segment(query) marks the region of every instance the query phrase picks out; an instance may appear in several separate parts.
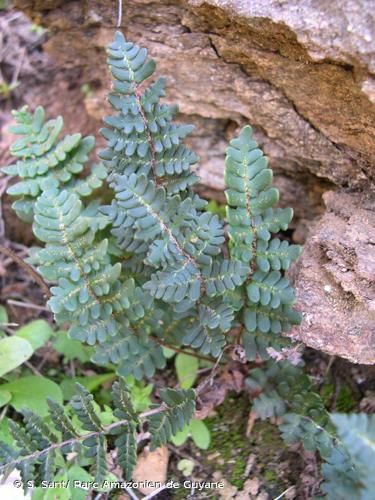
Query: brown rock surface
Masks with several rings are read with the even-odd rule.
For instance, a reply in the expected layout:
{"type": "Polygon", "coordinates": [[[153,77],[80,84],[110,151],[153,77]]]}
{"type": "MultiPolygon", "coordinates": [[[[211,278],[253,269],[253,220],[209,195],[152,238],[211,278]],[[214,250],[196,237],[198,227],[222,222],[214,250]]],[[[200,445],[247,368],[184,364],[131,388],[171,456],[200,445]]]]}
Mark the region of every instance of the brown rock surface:
{"type": "MultiPolygon", "coordinates": [[[[375,122],[375,25],[371,0],[341,0],[340,6],[320,0],[183,0],[175,1],[131,0],[124,3],[122,28],[128,37],[145,45],[158,63],[157,74],[168,76],[168,100],[180,102],[181,120],[195,123],[196,129],[190,141],[201,158],[200,173],[208,194],[221,198],[223,185],[223,154],[226,143],[238,127],[250,121],[261,145],[270,158],[282,196],[282,204],[293,206],[296,214],[294,240],[303,241],[317,218],[325,212],[321,194],[328,190],[337,189],[339,194],[327,197],[328,211],[310,236],[300,264],[297,284],[301,308],[307,307],[310,320],[306,317],[301,331],[305,344],[367,364],[374,360],[375,344],[370,345],[370,320],[373,313],[373,298],[365,297],[364,279],[371,284],[371,259],[364,256],[375,248],[369,244],[371,225],[357,224],[365,214],[371,214],[364,200],[374,184],[375,122]],[[331,280],[332,296],[318,288],[319,276],[331,280]],[[348,317],[357,318],[362,333],[356,337],[349,329],[348,317]],[[353,212],[350,217],[344,216],[337,200],[350,201],[353,212]],[[329,309],[327,303],[332,306],[329,319],[324,324],[321,317],[329,309]],[[342,234],[351,242],[343,248],[342,234]],[[350,252],[355,254],[355,262],[349,259],[350,252]],[[333,254],[323,254],[322,247],[333,254]],[[349,272],[339,271],[345,266],[349,272]],[[363,335],[367,340],[360,345],[363,335]]],[[[98,128],[100,118],[106,111],[102,99],[108,88],[104,47],[111,38],[117,19],[117,2],[106,0],[77,1],[35,0],[16,0],[16,4],[34,20],[49,28],[50,34],[44,47],[52,58],[42,71],[50,71],[50,83],[42,82],[25,89],[24,101],[35,105],[36,99],[53,113],[63,112],[69,130],[75,128],[87,133],[98,128]],[[80,89],[81,84],[88,84],[91,90],[85,99],[80,89]]]]}
{"type": "Polygon", "coordinates": [[[297,276],[296,280],[298,307],[303,313],[304,318],[301,326],[294,330],[295,337],[313,347],[348,359],[356,363],[374,364],[375,358],[375,198],[371,199],[342,193],[328,192],[323,196],[328,210],[317,225],[313,234],[305,246],[303,257],[294,271],[297,276]]]}

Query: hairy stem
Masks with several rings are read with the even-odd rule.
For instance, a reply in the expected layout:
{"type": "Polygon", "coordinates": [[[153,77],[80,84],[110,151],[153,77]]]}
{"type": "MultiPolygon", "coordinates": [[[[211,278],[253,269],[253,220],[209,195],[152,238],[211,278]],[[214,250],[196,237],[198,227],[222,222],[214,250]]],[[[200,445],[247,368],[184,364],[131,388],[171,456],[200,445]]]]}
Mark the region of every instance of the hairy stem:
{"type": "Polygon", "coordinates": [[[198,354],[194,352],[187,351],[169,344],[161,340],[153,335],[148,336],[155,342],[164,347],[172,350],[178,353],[180,353],[203,360],[208,361],[212,363],[216,363],[217,360],[211,357],[206,356],[198,354]]]}
{"type": "MultiPolygon", "coordinates": [[[[24,455],[18,459],[8,462],[6,465],[0,466],[0,473],[4,471],[5,468],[12,466],[16,466],[20,463],[29,460],[33,461],[38,459],[51,451],[63,448],[65,446],[69,446],[87,439],[91,437],[97,437],[110,432],[118,427],[128,424],[128,420],[124,419],[102,427],[100,430],[87,433],[88,434],[79,435],[59,443],[54,443],[42,450],[38,450],[28,455],[24,455]]],[[[142,413],[138,417],[143,418],[165,411],[165,405],[160,405],[159,407],[142,413]]]]}

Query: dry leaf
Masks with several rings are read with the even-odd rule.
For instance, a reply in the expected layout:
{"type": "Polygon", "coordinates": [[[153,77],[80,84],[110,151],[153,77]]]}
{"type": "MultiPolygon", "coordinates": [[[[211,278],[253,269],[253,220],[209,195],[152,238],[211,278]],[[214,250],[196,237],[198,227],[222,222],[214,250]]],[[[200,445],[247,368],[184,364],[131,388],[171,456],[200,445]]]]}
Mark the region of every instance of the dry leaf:
{"type": "MultiPolygon", "coordinates": [[[[148,481],[159,482],[163,485],[166,481],[167,475],[168,460],[169,456],[167,447],[164,446],[159,448],[152,452],[146,447],[138,457],[138,462],[133,474],[133,480],[136,482],[148,481]]],[[[158,486],[154,488],[150,487],[139,488],[139,491],[145,495],[150,494],[158,488],[158,486]]]]}

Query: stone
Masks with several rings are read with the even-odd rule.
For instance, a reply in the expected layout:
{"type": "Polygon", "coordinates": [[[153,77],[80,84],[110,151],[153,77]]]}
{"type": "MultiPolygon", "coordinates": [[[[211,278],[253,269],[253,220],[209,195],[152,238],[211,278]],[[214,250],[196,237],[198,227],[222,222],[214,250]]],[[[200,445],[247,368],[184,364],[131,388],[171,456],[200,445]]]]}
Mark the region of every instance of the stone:
{"type": "Polygon", "coordinates": [[[295,338],[316,349],[346,358],[355,363],[375,364],[375,198],[360,197],[340,192],[328,192],[323,196],[328,209],[317,225],[311,237],[306,244],[301,258],[293,272],[296,276],[295,283],[297,291],[297,307],[303,314],[303,323],[290,334],[295,338]]]}

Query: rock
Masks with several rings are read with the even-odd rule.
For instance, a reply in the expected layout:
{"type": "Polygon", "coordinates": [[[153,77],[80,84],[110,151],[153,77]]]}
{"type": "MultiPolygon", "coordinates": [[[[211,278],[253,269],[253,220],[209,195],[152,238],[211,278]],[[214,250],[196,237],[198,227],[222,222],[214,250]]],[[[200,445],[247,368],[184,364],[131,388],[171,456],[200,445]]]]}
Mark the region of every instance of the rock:
{"type": "MultiPolygon", "coordinates": [[[[368,263],[363,253],[371,247],[366,243],[371,226],[355,224],[369,209],[351,200],[364,198],[374,186],[375,122],[375,27],[372,0],[343,0],[338,8],[335,2],[296,0],[130,0],[125,3],[121,28],[129,38],[147,47],[158,63],[157,74],[168,76],[168,100],[180,103],[180,120],[193,123],[197,126],[189,141],[201,158],[199,172],[203,181],[203,194],[223,200],[223,154],[228,140],[244,123],[250,123],[275,172],[275,183],[282,193],[281,205],[294,206],[293,240],[308,243],[296,278],[301,309],[307,306],[307,315],[301,330],[302,337],[308,345],[364,363],[370,363],[370,302],[359,282],[370,283],[368,263]],[[321,196],[326,192],[336,190],[338,195],[328,195],[327,205],[333,207],[329,197],[337,196],[345,205],[348,195],[354,212],[348,218],[337,208],[326,211],[321,196]],[[349,314],[358,314],[359,336],[349,333],[349,314]],[[321,291],[319,280],[328,277],[332,292],[321,291]],[[350,239],[350,247],[341,248],[339,231],[350,239]],[[323,261],[319,240],[327,251],[323,261]],[[356,263],[350,261],[349,252],[354,252],[356,263]],[[359,345],[364,335],[368,346],[359,345]],[[323,216],[322,222],[314,229],[318,219],[323,216]],[[337,223],[330,233],[330,223],[337,223]]],[[[45,105],[51,114],[63,111],[69,132],[74,129],[87,133],[99,129],[101,116],[108,111],[102,99],[109,87],[104,48],[113,35],[117,19],[117,4],[110,0],[93,0],[89,2],[50,0],[15,0],[15,5],[26,12],[33,20],[48,27],[50,35],[44,47],[50,56],[49,70],[50,86],[40,81],[25,89],[24,101],[45,105]],[[85,97],[80,90],[83,83],[90,90],[85,97]]]]}
{"type": "Polygon", "coordinates": [[[328,192],[323,196],[328,210],[319,222],[305,247],[297,268],[295,284],[297,292],[298,306],[304,317],[302,324],[292,332],[293,337],[316,349],[346,358],[355,363],[371,364],[375,363],[375,198],[360,197],[338,192],[328,192]]]}

